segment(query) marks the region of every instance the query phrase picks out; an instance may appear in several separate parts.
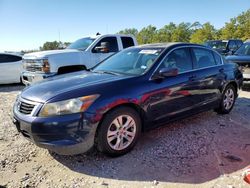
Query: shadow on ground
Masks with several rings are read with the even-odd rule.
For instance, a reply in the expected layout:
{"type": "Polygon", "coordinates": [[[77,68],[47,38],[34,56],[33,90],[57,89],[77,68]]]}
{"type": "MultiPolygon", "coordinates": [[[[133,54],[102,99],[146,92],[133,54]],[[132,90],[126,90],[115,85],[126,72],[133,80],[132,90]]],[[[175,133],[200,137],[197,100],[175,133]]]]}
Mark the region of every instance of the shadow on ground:
{"type": "Polygon", "coordinates": [[[250,83],[244,83],[243,87],[242,85],[242,90],[245,91],[250,91],[250,83]]]}
{"type": "Polygon", "coordinates": [[[138,181],[151,181],[156,180],[166,182],[191,183],[203,183],[217,178],[223,174],[229,174],[235,172],[244,168],[250,164],[250,126],[248,120],[248,115],[250,112],[250,99],[246,98],[239,98],[233,111],[228,115],[219,115],[211,111],[199,114],[195,116],[169,124],[163,127],[144,133],[136,147],[129,154],[116,158],[111,158],[97,152],[93,152],[86,155],[68,156],[62,156],[52,153],[51,154],[55,159],[70,169],[77,172],[99,177],[123,180],[138,181]]]}
{"type": "Polygon", "coordinates": [[[24,89],[25,86],[22,84],[2,84],[4,85],[0,85],[0,93],[2,92],[6,92],[21,91],[23,89],[24,89]]]}

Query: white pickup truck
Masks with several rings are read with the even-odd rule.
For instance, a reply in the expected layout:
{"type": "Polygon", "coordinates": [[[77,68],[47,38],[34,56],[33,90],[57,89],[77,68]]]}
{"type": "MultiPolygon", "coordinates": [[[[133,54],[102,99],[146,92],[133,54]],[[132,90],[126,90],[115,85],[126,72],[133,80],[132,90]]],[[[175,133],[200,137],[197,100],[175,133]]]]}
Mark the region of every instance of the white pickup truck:
{"type": "Polygon", "coordinates": [[[61,74],[82,70],[85,70],[91,68],[103,60],[115,53],[123,49],[128,47],[137,45],[137,42],[134,36],[129,35],[111,34],[105,35],[97,35],[93,37],[87,37],[80,39],[76,41],[70,45],[65,49],[61,50],[56,50],[44,51],[32,53],[25,54],[23,57],[23,63],[24,71],[22,74],[22,80],[25,85],[29,85],[38,81],[40,81],[46,78],[61,74]]]}

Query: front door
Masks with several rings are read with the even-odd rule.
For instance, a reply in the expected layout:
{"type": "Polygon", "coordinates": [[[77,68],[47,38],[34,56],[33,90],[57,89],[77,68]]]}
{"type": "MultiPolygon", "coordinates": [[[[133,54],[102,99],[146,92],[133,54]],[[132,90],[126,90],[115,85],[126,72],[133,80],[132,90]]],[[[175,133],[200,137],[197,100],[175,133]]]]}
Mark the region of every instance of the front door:
{"type": "Polygon", "coordinates": [[[97,64],[110,56],[119,51],[119,49],[117,39],[116,37],[105,37],[102,39],[93,47],[92,52],[92,58],[93,66],[97,64]],[[95,50],[96,47],[101,47],[102,45],[102,43],[106,43],[107,46],[108,44],[108,48],[106,52],[106,50],[100,51],[95,50]]]}
{"type": "Polygon", "coordinates": [[[179,72],[177,76],[172,77],[168,77],[164,79],[160,80],[151,80],[149,84],[150,84],[150,88],[154,88],[151,91],[145,94],[144,98],[149,101],[148,110],[148,116],[154,121],[161,124],[161,121],[165,121],[170,118],[178,114],[183,113],[192,109],[195,102],[195,95],[191,92],[193,88],[193,74],[192,69],[193,71],[193,66],[189,47],[182,47],[184,48],[179,48],[173,51],[168,55],[164,58],[161,64],[156,72],[163,68],[178,68],[179,72]]]}

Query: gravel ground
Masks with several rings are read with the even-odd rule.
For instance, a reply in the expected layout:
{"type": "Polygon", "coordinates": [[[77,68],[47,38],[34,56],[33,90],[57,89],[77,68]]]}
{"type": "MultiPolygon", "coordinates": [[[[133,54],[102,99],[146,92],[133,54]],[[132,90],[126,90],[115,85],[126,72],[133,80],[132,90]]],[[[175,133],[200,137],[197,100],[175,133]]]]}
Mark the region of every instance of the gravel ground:
{"type": "Polygon", "coordinates": [[[68,156],[60,156],[37,147],[19,135],[12,123],[12,106],[18,93],[24,87],[19,85],[0,86],[0,186],[5,187],[99,187],[212,187],[216,188],[225,187],[232,188],[249,187],[242,179],[242,172],[250,163],[250,125],[249,121],[250,107],[250,92],[245,91],[241,91],[238,99],[232,112],[228,115],[218,115],[212,111],[199,114],[183,120],[168,124],[163,127],[144,133],[133,151],[124,156],[116,158],[110,158],[96,152],[92,152],[86,155],[68,156]]]}

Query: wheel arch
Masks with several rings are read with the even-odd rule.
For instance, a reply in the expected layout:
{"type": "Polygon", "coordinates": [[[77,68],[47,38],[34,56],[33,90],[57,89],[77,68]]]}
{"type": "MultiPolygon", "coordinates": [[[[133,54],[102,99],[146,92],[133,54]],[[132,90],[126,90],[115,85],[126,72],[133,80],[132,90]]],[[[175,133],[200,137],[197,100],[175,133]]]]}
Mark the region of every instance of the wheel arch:
{"type": "Polygon", "coordinates": [[[236,81],[231,81],[227,83],[224,87],[222,92],[224,92],[226,88],[230,85],[231,85],[235,88],[236,92],[237,96],[238,95],[238,91],[239,87],[236,81]]]}
{"type": "Polygon", "coordinates": [[[88,68],[84,65],[69,65],[71,66],[66,66],[58,67],[57,72],[57,74],[62,74],[78,71],[85,70],[88,68]]]}
{"type": "Polygon", "coordinates": [[[138,113],[138,114],[140,118],[141,122],[142,133],[145,130],[144,127],[145,120],[144,119],[146,113],[145,112],[142,107],[141,108],[138,104],[132,103],[124,103],[111,107],[113,108],[108,109],[104,114],[103,113],[101,119],[98,124],[96,134],[98,131],[98,130],[104,119],[110,112],[114,111],[119,108],[126,107],[130,108],[134,110],[138,113]]]}

